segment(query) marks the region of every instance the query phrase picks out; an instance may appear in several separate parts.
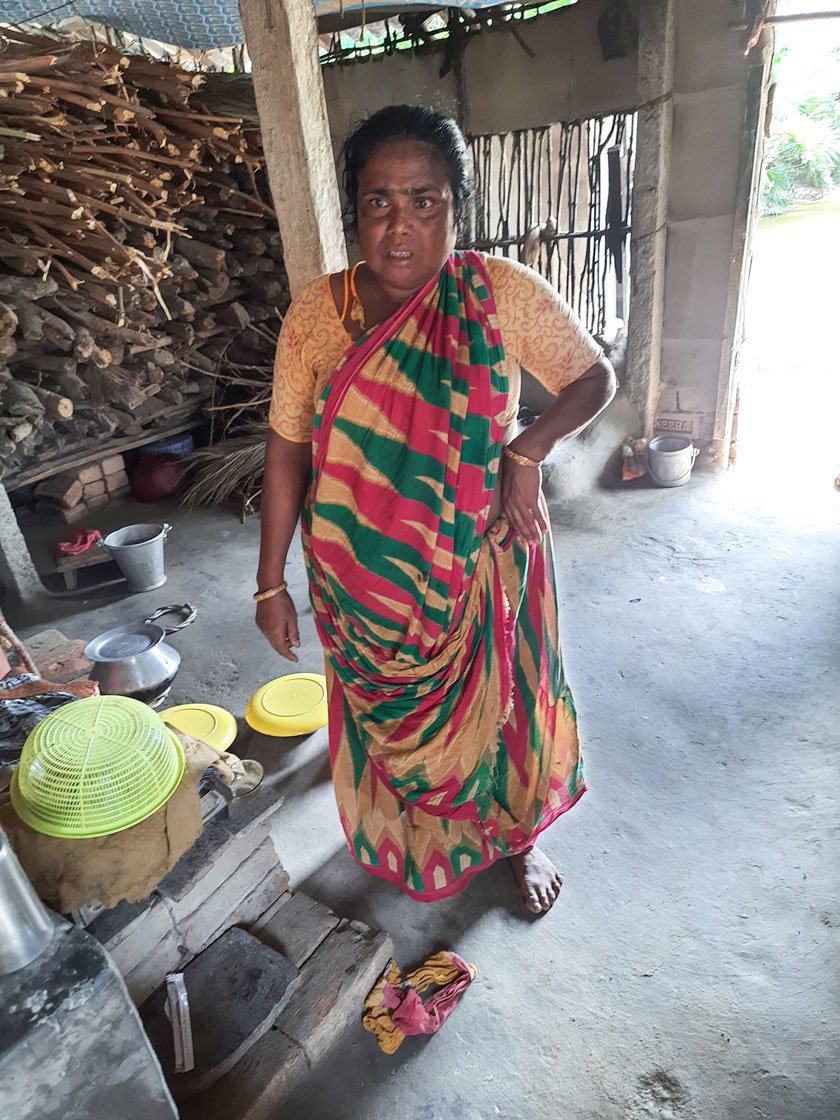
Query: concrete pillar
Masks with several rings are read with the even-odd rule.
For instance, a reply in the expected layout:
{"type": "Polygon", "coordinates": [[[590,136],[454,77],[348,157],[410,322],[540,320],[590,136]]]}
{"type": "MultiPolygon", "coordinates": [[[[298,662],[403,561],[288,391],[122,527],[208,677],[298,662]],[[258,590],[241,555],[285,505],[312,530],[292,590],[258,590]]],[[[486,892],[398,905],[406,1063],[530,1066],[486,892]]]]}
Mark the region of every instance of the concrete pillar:
{"type": "Polygon", "coordinates": [[[751,260],[751,245],[758,213],[763,155],[763,140],[762,129],[766,118],[772,50],[772,36],[768,36],[750,71],[747,86],[743,137],[739,169],[729,283],[713,431],[709,455],[711,466],[724,471],[729,463],[741,344],[743,340],[744,314],[751,260]]]}
{"type": "Polygon", "coordinates": [[[240,0],[240,9],[253,70],[253,79],[268,175],[283,244],[284,258],[292,295],[318,275],[343,269],[347,262],[339,196],[318,53],[316,18],[311,0],[240,0]]]}
{"type": "Polygon", "coordinates": [[[7,593],[24,603],[31,602],[43,596],[44,588],[33,562],[26,542],[19,528],[16,517],[5,488],[0,483],[0,582],[7,593]]]}
{"type": "Polygon", "coordinates": [[[639,17],[638,90],[639,111],[632,208],[631,287],[628,332],[627,374],[630,397],[645,436],[652,435],[659,388],[664,304],[664,284],[668,194],[673,110],[674,52],[675,37],[674,22],[675,0],[641,0],[639,17]]]}

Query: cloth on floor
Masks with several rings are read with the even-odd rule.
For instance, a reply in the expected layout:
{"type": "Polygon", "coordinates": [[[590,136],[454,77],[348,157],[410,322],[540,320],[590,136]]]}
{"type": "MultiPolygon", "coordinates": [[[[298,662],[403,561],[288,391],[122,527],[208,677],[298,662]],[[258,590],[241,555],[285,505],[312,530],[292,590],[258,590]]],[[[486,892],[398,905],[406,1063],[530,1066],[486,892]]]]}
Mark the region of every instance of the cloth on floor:
{"type": "Polygon", "coordinates": [[[0,795],[0,821],[19,860],[40,897],[55,910],[65,914],[95,899],[110,908],[121,901],[135,902],[146,898],[203,832],[197,782],[205,768],[220,763],[219,752],[200,741],[176,731],[185,751],[186,765],[182,781],[167,803],[156,813],[134,827],[107,837],[68,840],[47,836],[32,829],[18,818],[10,802],[8,793],[0,795]]]}
{"type": "Polygon", "coordinates": [[[61,684],[54,684],[30,673],[15,673],[0,680],[0,764],[8,765],[18,762],[26,737],[39,722],[58,708],[77,699],[98,695],[98,685],[95,681],[85,680],[61,684]]]}
{"type": "Polygon", "coordinates": [[[91,529],[80,529],[75,532],[72,537],[59,543],[56,547],[56,556],[63,557],[81,555],[103,539],[99,530],[91,529]]]}
{"type": "Polygon", "coordinates": [[[461,996],[476,976],[478,970],[452,951],[441,951],[432,956],[421,966],[403,977],[395,961],[391,961],[385,973],[367,996],[362,1021],[364,1028],[375,1034],[381,1050],[388,1054],[394,1053],[407,1036],[423,1034],[431,1035],[437,1032],[455,1008],[461,996]],[[435,985],[439,988],[424,1005],[419,995],[435,985]]]}

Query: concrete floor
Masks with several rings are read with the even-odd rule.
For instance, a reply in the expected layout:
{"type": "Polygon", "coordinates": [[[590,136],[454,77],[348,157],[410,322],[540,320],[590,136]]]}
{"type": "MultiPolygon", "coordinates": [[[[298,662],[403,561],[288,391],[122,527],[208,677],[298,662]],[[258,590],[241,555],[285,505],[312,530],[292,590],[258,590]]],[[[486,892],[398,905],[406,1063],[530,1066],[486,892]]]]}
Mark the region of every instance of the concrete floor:
{"type": "MultiPolygon", "coordinates": [[[[353,1023],[335,1053],[283,1113],[284,1120],[592,1120],[825,1120],[840,1115],[838,963],[840,943],[838,821],[838,554],[840,496],[829,487],[788,504],[749,489],[736,471],[721,480],[695,478],[687,489],[601,492],[554,511],[566,662],[581,713],[590,793],[546,834],[545,846],[565,874],[565,889],[550,916],[525,919],[506,867],[493,868],[453,901],[419,905],[357,869],[343,845],[329,782],[324,733],[302,742],[242,738],[239,745],[266,763],[287,802],[280,817],[281,847],[294,884],[338,911],[390,932],[404,967],[449,946],[477,965],[479,977],[443,1031],[431,1040],[409,1040],[393,1058],[379,1054],[373,1038],[353,1023]]],[[[127,599],[57,604],[67,635],[87,636],[167,602],[189,601],[199,608],[198,623],[173,639],[185,658],[171,702],[201,699],[223,703],[239,714],[254,688],[285,669],[252,627],[251,601],[259,526],[218,513],[169,511],[168,586],[159,592],[127,599]]],[[[320,655],[304,593],[302,560],[296,552],[290,572],[303,617],[301,669],[318,671],[320,655]]]]}

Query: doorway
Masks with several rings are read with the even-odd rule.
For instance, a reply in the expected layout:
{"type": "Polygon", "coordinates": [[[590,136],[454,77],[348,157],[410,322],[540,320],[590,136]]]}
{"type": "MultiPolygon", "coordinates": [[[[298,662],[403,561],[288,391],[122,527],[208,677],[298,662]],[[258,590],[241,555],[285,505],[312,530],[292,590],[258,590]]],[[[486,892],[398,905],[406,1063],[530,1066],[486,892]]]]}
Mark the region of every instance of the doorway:
{"type": "MultiPolygon", "coordinates": [[[[840,377],[837,373],[838,271],[840,267],[840,19],[777,25],[773,72],[774,90],[772,122],[765,150],[761,202],[762,212],[753,240],[751,278],[747,296],[744,345],[740,365],[739,398],[733,456],[740,480],[786,503],[806,504],[829,490],[840,473],[840,377]]],[[[813,0],[792,0],[778,7],[787,14],[818,9],[813,0]]]]}

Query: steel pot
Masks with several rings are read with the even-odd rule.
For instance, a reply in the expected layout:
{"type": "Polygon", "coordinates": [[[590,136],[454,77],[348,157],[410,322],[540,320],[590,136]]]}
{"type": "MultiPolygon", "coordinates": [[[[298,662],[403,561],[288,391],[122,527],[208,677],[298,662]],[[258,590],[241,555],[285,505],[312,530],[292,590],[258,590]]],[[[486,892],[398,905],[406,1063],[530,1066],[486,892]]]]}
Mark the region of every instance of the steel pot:
{"type": "Polygon", "coordinates": [[[176,650],[165,642],[164,638],[179,631],[194,621],[197,613],[189,604],[162,607],[141,623],[124,625],[105,632],[88,643],[84,653],[94,664],[89,677],[98,682],[101,694],[128,696],[154,706],[160,703],[168,693],[180,666],[181,656],[176,650]],[[183,615],[180,623],[170,628],[156,623],[159,618],[171,612],[183,615]]]}

